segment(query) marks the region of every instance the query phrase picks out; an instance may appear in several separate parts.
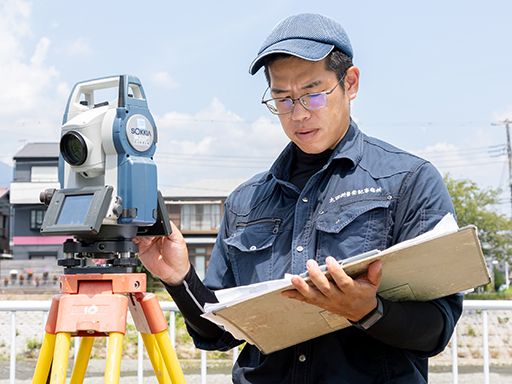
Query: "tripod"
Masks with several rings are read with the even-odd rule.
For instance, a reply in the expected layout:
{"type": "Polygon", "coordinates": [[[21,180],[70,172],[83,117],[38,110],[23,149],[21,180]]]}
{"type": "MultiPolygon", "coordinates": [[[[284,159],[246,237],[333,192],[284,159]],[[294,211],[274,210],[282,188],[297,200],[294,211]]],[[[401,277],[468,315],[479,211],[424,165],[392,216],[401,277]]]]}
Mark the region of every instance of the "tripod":
{"type": "Polygon", "coordinates": [[[185,384],[185,379],[167,332],[167,324],[155,294],[146,293],[146,275],[142,273],[86,273],[61,275],[61,293],[53,297],[45,330],[45,334],[33,378],[33,384],[47,383],[49,378],[51,384],[65,384],[71,337],[82,337],[69,384],[77,384],[83,382],[95,337],[108,337],[108,344],[104,382],[110,384],[119,383],[123,336],[126,331],[127,308],[129,308],[137,329],[141,334],[146,349],[159,384],[185,384]]]}

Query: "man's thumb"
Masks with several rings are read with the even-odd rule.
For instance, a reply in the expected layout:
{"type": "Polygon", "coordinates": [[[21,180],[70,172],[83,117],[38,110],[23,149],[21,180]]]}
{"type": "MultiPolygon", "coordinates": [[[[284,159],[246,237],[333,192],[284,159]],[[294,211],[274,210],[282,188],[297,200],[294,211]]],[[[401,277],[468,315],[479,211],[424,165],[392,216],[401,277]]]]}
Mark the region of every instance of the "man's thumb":
{"type": "Polygon", "coordinates": [[[379,259],[369,265],[368,269],[367,278],[368,280],[371,284],[376,286],[380,285],[380,283],[382,276],[382,263],[379,259]]]}

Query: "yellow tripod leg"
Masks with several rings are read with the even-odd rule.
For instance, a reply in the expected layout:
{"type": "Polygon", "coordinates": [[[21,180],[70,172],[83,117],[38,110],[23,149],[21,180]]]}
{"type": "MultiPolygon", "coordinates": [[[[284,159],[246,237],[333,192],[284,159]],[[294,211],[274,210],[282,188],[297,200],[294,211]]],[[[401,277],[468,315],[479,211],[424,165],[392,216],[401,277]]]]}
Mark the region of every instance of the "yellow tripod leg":
{"type": "Polygon", "coordinates": [[[33,384],[44,383],[46,382],[49,374],[50,369],[55,348],[56,335],[54,334],[45,333],[39,356],[37,362],[32,382],[33,384]]]}
{"type": "Polygon", "coordinates": [[[173,384],[186,384],[185,378],[180,365],[175,351],[171,343],[168,333],[166,328],[166,330],[159,332],[154,334],[156,340],[161,354],[168,372],[170,374],[171,380],[173,384]]]}
{"type": "Polygon", "coordinates": [[[85,374],[87,369],[90,356],[94,341],[94,337],[82,337],[80,343],[79,349],[76,357],[76,361],[71,375],[70,384],[82,384],[85,377],[85,374]]]}
{"type": "Polygon", "coordinates": [[[169,374],[163,361],[162,356],[155,338],[153,334],[149,334],[141,333],[142,338],[147,352],[151,362],[154,372],[159,384],[171,384],[171,380],[169,374]]]}
{"type": "Polygon", "coordinates": [[[118,332],[110,332],[108,340],[108,346],[106,364],[104,379],[104,384],[115,384],[119,383],[120,377],[120,370],[122,354],[122,348],[123,334],[118,332]]]}
{"type": "Polygon", "coordinates": [[[55,348],[53,358],[53,362],[51,374],[51,384],[65,384],[67,367],[68,363],[69,351],[71,343],[71,334],[67,332],[60,332],[62,333],[57,333],[56,337],[55,348]]]}

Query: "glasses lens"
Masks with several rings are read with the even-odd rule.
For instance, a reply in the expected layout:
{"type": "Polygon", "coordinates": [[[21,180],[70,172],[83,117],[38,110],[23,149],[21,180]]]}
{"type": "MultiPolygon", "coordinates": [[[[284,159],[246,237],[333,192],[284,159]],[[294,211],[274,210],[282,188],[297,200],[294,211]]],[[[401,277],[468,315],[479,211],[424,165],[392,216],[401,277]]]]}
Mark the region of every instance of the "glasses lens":
{"type": "Polygon", "coordinates": [[[289,98],[281,98],[277,99],[272,99],[266,102],[267,105],[272,112],[276,114],[285,114],[290,112],[293,108],[293,102],[294,101],[289,98]]]}
{"type": "Polygon", "coordinates": [[[305,95],[300,98],[301,103],[304,107],[305,108],[309,110],[315,110],[320,109],[326,106],[327,102],[327,97],[326,93],[314,93],[316,94],[311,94],[305,95]]]}

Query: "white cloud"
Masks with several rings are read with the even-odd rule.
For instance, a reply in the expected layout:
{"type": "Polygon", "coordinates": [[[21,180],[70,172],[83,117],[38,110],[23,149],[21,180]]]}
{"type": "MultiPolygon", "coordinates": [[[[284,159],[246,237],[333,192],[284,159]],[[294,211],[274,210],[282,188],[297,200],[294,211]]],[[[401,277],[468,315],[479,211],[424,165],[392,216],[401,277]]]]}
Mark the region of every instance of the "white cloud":
{"type": "Polygon", "coordinates": [[[40,38],[29,60],[24,57],[23,40],[31,35],[29,26],[30,6],[25,1],[5,1],[0,6],[0,33],[2,37],[0,45],[0,73],[2,73],[2,81],[3,91],[0,95],[0,113],[2,117],[32,111],[41,106],[48,94],[46,90],[58,73],[53,67],[43,65],[51,42],[46,36],[40,38]]]}
{"type": "Polygon", "coordinates": [[[82,57],[91,55],[93,51],[88,40],[84,38],[80,37],[72,41],[65,49],[68,55],[73,56],[77,56],[82,57]]]}
{"type": "Polygon", "coordinates": [[[186,147],[190,149],[190,143],[194,143],[199,147],[204,147],[204,139],[208,138],[209,150],[206,154],[241,156],[255,155],[272,157],[280,151],[288,141],[277,121],[273,122],[268,117],[263,117],[253,122],[247,122],[235,113],[226,109],[219,99],[214,98],[207,107],[192,115],[182,114],[175,112],[169,112],[161,117],[157,117],[161,145],[167,151],[186,153],[178,151],[175,147],[168,149],[167,144],[171,143],[187,143],[186,147]]]}
{"type": "Polygon", "coordinates": [[[56,90],[59,95],[63,97],[68,97],[70,94],[70,90],[71,92],[69,85],[65,82],[59,82],[56,87],[56,90]]]}
{"type": "Polygon", "coordinates": [[[506,120],[512,120],[512,104],[511,104],[498,111],[496,111],[492,114],[492,118],[494,122],[499,123],[497,122],[502,122],[506,120]]]}
{"type": "Polygon", "coordinates": [[[266,117],[250,122],[245,121],[235,113],[227,109],[218,98],[214,98],[208,106],[192,115],[170,112],[156,118],[159,136],[159,144],[155,158],[158,164],[161,184],[167,186],[194,188],[206,185],[212,189],[212,180],[217,180],[217,187],[231,190],[234,185],[238,184],[254,174],[266,170],[284,147],[288,141],[277,120],[273,121],[266,117]]]}
{"type": "Polygon", "coordinates": [[[40,67],[43,65],[47,55],[48,49],[50,45],[50,41],[48,38],[44,37],[39,40],[39,41],[33,54],[30,61],[32,67],[37,68],[35,67],[40,67]]]}
{"type": "Polygon", "coordinates": [[[167,89],[176,89],[178,86],[178,82],[173,78],[171,76],[168,72],[164,71],[158,71],[160,72],[153,73],[150,78],[151,82],[160,87],[167,89]]]}
{"type": "Polygon", "coordinates": [[[412,152],[432,162],[444,176],[447,172],[452,177],[459,179],[468,179],[476,182],[483,186],[496,186],[499,182],[503,170],[506,162],[506,158],[503,151],[497,151],[496,147],[489,144],[485,139],[485,135],[478,141],[473,139],[474,146],[471,147],[444,142],[440,142],[412,152]]]}
{"type": "Polygon", "coordinates": [[[31,7],[28,2],[21,0],[8,0],[0,2],[0,73],[2,73],[2,91],[0,95],[0,130],[2,137],[0,144],[1,159],[10,158],[24,141],[57,141],[62,111],[65,100],[59,80],[59,72],[52,66],[47,64],[47,59],[51,45],[51,40],[44,36],[34,36],[30,27],[31,7]]]}
{"type": "Polygon", "coordinates": [[[169,147],[173,148],[176,152],[189,155],[207,155],[213,152],[212,144],[216,140],[212,137],[204,137],[197,141],[187,140],[176,141],[178,140],[171,140],[169,143],[169,147]]]}

